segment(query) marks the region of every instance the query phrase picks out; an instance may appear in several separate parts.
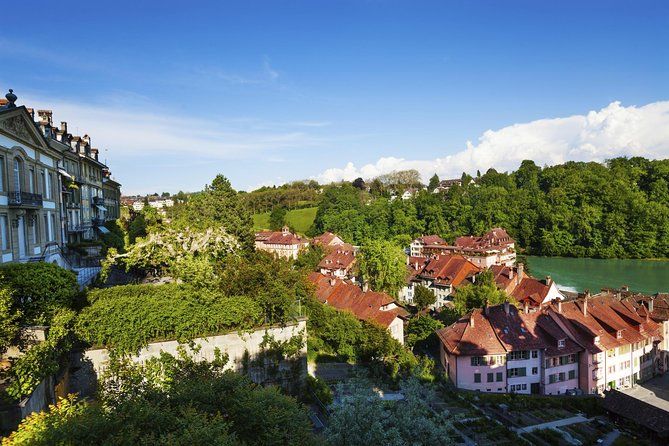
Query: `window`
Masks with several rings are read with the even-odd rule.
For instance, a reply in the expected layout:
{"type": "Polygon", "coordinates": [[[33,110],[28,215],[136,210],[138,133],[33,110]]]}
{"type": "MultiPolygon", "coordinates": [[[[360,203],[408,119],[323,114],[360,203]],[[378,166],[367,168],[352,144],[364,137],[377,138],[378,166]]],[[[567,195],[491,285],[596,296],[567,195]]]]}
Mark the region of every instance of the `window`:
{"type": "Polygon", "coordinates": [[[8,219],[7,215],[0,215],[0,250],[4,251],[9,249],[9,240],[8,223],[8,219]]]}
{"type": "Polygon", "coordinates": [[[46,176],[45,193],[45,195],[47,199],[51,199],[52,185],[52,180],[53,176],[51,172],[48,172],[46,176]]]}
{"type": "Polygon", "coordinates": [[[514,377],[521,377],[526,376],[526,368],[522,367],[524,368],[514,368],[508,369],[508,373],[507,374],[509,378],[514,377]]]}
{"type": "Polygon", "coordinates": [[[37,244],[38,242],[38,236],[37,219],[36,219],[31,222],[30,227],[32,238],[33,243],[37,244]]]}
{"type": "Polygon", "coordinates": [[[479,373],[475,373],[474,376],[474,382],[476,383],[480,383],[481,381],[481,374],[479,373]]]}
{"type": "Polygon", "coordinates": [[[532,358],[536,358],[534,359],[538,358],[538,352],[537,350],[533,350],[532,353],[532,358]]]}
{"type": "Polygon", "coordinates": [[[538,368],[536,367],[532,367],[532,375],[537,375],[538,373],[538,368]]]}
{"type": "Polygon", "coordinates": [[[484,366],[488,365],[488,361],[486,357],[476,356],[472,357],[471,358],[471,365],[474,366],[484,366]]]}
{"type": "Polygon", "coordinates": [[[487,382],[493,382],[494,380],[494,373],[487,373],[487,382]]]}
{"type": "Polygon", "coordinates": [[[522,384],[522,390],[527,390],[527,384],[522,384]]]}
{"type": "Polygon", "coordinates": [[[50,213],[50,241],[54,241],[55,239],[56,222],[55,219],[55,213],[50,213]]]}
{"type": "Polygon", "coordinates": [[[530,355],[529,356],[529,351],[512,351],[507,354],[507,358],[509,361],[518,360],[525,360],[529,359],[530,355]]]}
{"type": "Polygon", "coordinates": [[[565,339],[562,339],[558,340],[558,348],[564,348],[565,346],[565,339]]]}
{"type": "Polygon", "coordinates": [[[49,224],[48,215],[46,214],[43,215],[44,224],[43,228],[45,237],[45,240],[48,240],[49,236],[48,230],[49,224]]]}
{"type": "Polygon", "coordinates": [[[22,189],[21,185],[22,183],[21,179],[22,177],[22,161],[15,157],[14,162],[14,191],[19,193],[22,189]]]}
{"type": "Polygon", "coordinates": [[[46,195],[46,182],[44,170],[40,172],[40,177],[43,195],[47,196],[46,195]]]}
{"type": "Polygon", "coordinates": [[[497,382],[501,382],[503,379],[503,373],[501,372],[497,372],[496,375],[496,380],[497,382]]]}
{"type": "Polygon", "coordinates": [[[565,376],[566,376],[564,372],[560,372],[559,375],[559,381],[565,381],[565,376]]]}
{"type": "Polygon", "coordinates": [[[569,380],[575,379],[576,375],[575,374],[575,370],[571,370],[568,372],[569,380]]]}
{"type": "Polygon", "coordinates": [[[557,382],[557,374],[552,374],[550,375],[549,376],[549,383],[552,384],[556,382],[557,382]]]}

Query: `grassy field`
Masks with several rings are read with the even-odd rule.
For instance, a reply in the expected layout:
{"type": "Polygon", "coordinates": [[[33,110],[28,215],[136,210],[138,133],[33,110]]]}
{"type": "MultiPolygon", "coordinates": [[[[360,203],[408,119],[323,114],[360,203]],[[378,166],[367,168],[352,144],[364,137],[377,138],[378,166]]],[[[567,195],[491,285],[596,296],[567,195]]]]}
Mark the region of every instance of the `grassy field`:
{"type": "MultiPolygon", "coordinates": [[[[289,226],[293,228],[297,233],[304,234],[312,224],[315,218],[317,207],[307,208],[299,209],[288,211],[286,215],[286,219],[289,226]]],[[[261,230],[269,228],[269,212],[265,213],[253,214],[253,222],[254,230],[261,230]]]]}

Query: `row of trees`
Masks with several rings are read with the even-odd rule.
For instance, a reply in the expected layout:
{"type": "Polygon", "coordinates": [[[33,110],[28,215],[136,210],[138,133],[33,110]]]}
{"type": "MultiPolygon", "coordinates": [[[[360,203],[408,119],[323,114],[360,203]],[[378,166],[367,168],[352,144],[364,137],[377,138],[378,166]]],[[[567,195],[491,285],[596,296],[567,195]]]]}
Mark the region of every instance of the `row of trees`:
{"type": "Polygon", "coordinates": [[[315,234],[330,230],[356,244],[364,244],[371,239],[393,240],[405,247],[409,240],[422,234],[437,234],[449,240],[464,234],[481,234],[497,225],[506,228],[521,248],[538,255],[614,258],[640,258],[669,257],[669,160],[649,160],[637,157],[612,159],[605,164],[576,162],[541,168],[532,161],[524,160],[518,170],[510,173],[499,173],[492,168],[475,179],[463,174],[462,186],[454,186],[444,193],[433,194],[431,190],[421,192],[412,200],[387,200],[387,193],[370,188],[358,188],[348,183],[328,187],[324,191],[311,232],[315,234]]]}

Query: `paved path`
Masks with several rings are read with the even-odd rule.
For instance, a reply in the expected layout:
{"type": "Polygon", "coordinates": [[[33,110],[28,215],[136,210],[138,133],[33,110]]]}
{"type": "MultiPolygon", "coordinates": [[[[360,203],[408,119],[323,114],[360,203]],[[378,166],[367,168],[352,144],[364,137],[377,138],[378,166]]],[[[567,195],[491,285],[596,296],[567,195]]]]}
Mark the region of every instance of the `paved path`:
{"type": "Polygon", "coordinates": [[[641,384],[637,384],[633,387],[622,391],[624,393],[669,412],[669,373],[665,373],[664,375],[658,376],[648,381],[641,384]]]}
{"type": "Polygon", "coordinates": [[[539,424],[515,429],[519,433],[525,433],[548,428],[552,428],[570,425],[590,421],[589,419],[582,416],[576,416],[572,417],[539,424]]]}

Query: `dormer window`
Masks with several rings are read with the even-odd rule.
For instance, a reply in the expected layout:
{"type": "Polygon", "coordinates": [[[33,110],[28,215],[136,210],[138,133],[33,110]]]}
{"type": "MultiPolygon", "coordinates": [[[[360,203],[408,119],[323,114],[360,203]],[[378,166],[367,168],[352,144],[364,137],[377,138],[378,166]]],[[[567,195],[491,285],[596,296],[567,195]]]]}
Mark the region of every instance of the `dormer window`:
{"type": "Polygon", "coordinates": [[[622,337],[622,330],[618,330],[617,333],[617,337],[616,335],[617,339],[623,338],[622,337]]]}
{"type": "Polygon", "coordinates": [[[558,342],[558,348],[564,348],[565,346],[565,344],[566,340],[564,339],[559,339],[558,342]]]}

